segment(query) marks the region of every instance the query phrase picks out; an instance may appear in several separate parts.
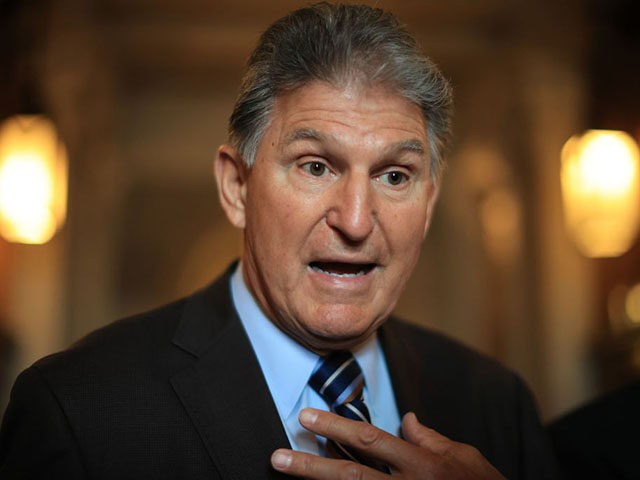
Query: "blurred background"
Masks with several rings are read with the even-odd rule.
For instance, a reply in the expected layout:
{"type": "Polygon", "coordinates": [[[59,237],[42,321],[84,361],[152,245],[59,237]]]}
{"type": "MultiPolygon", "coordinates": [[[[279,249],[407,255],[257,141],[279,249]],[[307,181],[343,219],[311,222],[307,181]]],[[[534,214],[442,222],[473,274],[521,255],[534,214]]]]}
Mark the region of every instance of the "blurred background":
{"type": "MultiPolygon", "coordinates": [[[[10,224],[10,214],[0,212],[0,410],[2,413],[15,374],[41,356],[64,348],[90,331],[119,318],[173,300],[206,284],[240,254],[241,234],[229,226],[218,205],[211,165],[218,145],[226,140],[226,121],[232,107],[244,63],[261,32],[275,19],[307,2],[288,0],[0,0],[0,143],[0,210],[9,191],[14,191],[23,215],[38,216],[28,202],[48,195],[44,227],[21,238],[10,224]],[[33,163],[11,178],[4,150],[25,140],[10,139],[39,125],[56,136],[46,145],[53,157],[47,167],[54,182],[50,188],[33,163]]],[[[394,11],[455,85],[455,134],[439,205],[417,269],[396,311],[407,320],[439,329],[496,358],[523,375],[536,394],[544,418],[549,420],[640,374],[640,244],[638,240],[638,169],[618,169],[615,157],[607,155],[595,178],[618,172],[618,185],[635,182],[618,225],[595,220],[606,232],[582,228],[587,215],[602,214],[602,194],[595,207],[583,199],[562,199],[561,154],[567,139],[591,129],[625,130],[637,142],[640,138],[640,2],[629,0],[522,1],[518,0],[381,0],[369,3],[394,11]],[[620,230],[624,246],[589,250],[590,240],[607,239],[620,230]]],[[[582,148],[575,141],[565,148],[565,162],[575,160],[582,148]]]]}

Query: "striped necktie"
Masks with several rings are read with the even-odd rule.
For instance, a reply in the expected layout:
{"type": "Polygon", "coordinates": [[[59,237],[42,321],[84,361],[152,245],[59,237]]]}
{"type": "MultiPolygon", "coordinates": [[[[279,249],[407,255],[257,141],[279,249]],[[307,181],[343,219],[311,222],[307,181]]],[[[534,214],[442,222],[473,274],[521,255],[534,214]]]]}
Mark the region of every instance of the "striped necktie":
{"type": "MultiPolygon", "coordinates": [[[[309,379],[309,384],[326,402],[332,411],[339,415],[353,420],[371,422],[370,415],[363,398],[364,378],[360,367],[350,351],[336,351],[323,358],[309,379]]],[[[388,468],[371,459],[365,457],[348,447],[329,439],[327,443],[327,453],[336,458],[343,458],[357,462],[388,473],[388,468]]]]}

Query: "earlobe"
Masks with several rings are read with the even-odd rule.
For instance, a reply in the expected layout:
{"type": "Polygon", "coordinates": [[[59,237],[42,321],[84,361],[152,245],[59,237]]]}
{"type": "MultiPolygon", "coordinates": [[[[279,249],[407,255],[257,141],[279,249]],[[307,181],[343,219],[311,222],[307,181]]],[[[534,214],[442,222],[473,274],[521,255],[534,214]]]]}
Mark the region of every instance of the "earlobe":
{"type": "Polygon", "coordinates": [[[244,228],[246,223],[245,210],[247,168],[244,163],[242,156],[234,147],[225,144],[219,147],[214,163],[214,174],[216,181],[218,192],[220,202],[230,222],[237,228],[244,228]]]}

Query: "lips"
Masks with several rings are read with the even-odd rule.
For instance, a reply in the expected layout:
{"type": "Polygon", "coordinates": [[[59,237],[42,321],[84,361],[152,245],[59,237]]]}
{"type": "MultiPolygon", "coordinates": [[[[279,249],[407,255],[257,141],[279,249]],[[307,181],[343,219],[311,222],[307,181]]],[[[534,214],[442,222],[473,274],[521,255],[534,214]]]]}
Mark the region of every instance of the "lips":
{"type": "Polygon", "coordinates": [[[341,262],[329,261],[331,262],[315,261],[309,264],[312,270],[316,271],[316,272],[343,278],[348,278],[362,276],[370,272],[377,265],[374,263],[361,263],[341,262]]]}

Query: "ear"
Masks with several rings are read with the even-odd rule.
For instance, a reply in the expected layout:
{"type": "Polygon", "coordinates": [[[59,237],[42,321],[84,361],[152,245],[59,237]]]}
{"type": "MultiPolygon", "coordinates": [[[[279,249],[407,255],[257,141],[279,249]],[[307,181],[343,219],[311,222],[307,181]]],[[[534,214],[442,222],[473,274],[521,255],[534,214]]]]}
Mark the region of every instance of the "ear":
{"type": "Polygon", "coordinates": [[[440,188],[440,176],[438,178],[431,180],[428,189],[428,195],[426,215],[424,230],[423,235],[423,239],[425,238],[430,226],[434,210],[439,196],[440,188]]]}
{"type": "Polygon", "coordinates": [[[217,186],[220,203],[230,222],[237,228],[244,228],[246,223],[245,209],[246,205],[246,183],[248,171],[241,154],[234,148],[228,145],[222,145],[218,150],[214,163],[214,174],[217,186]]]}

